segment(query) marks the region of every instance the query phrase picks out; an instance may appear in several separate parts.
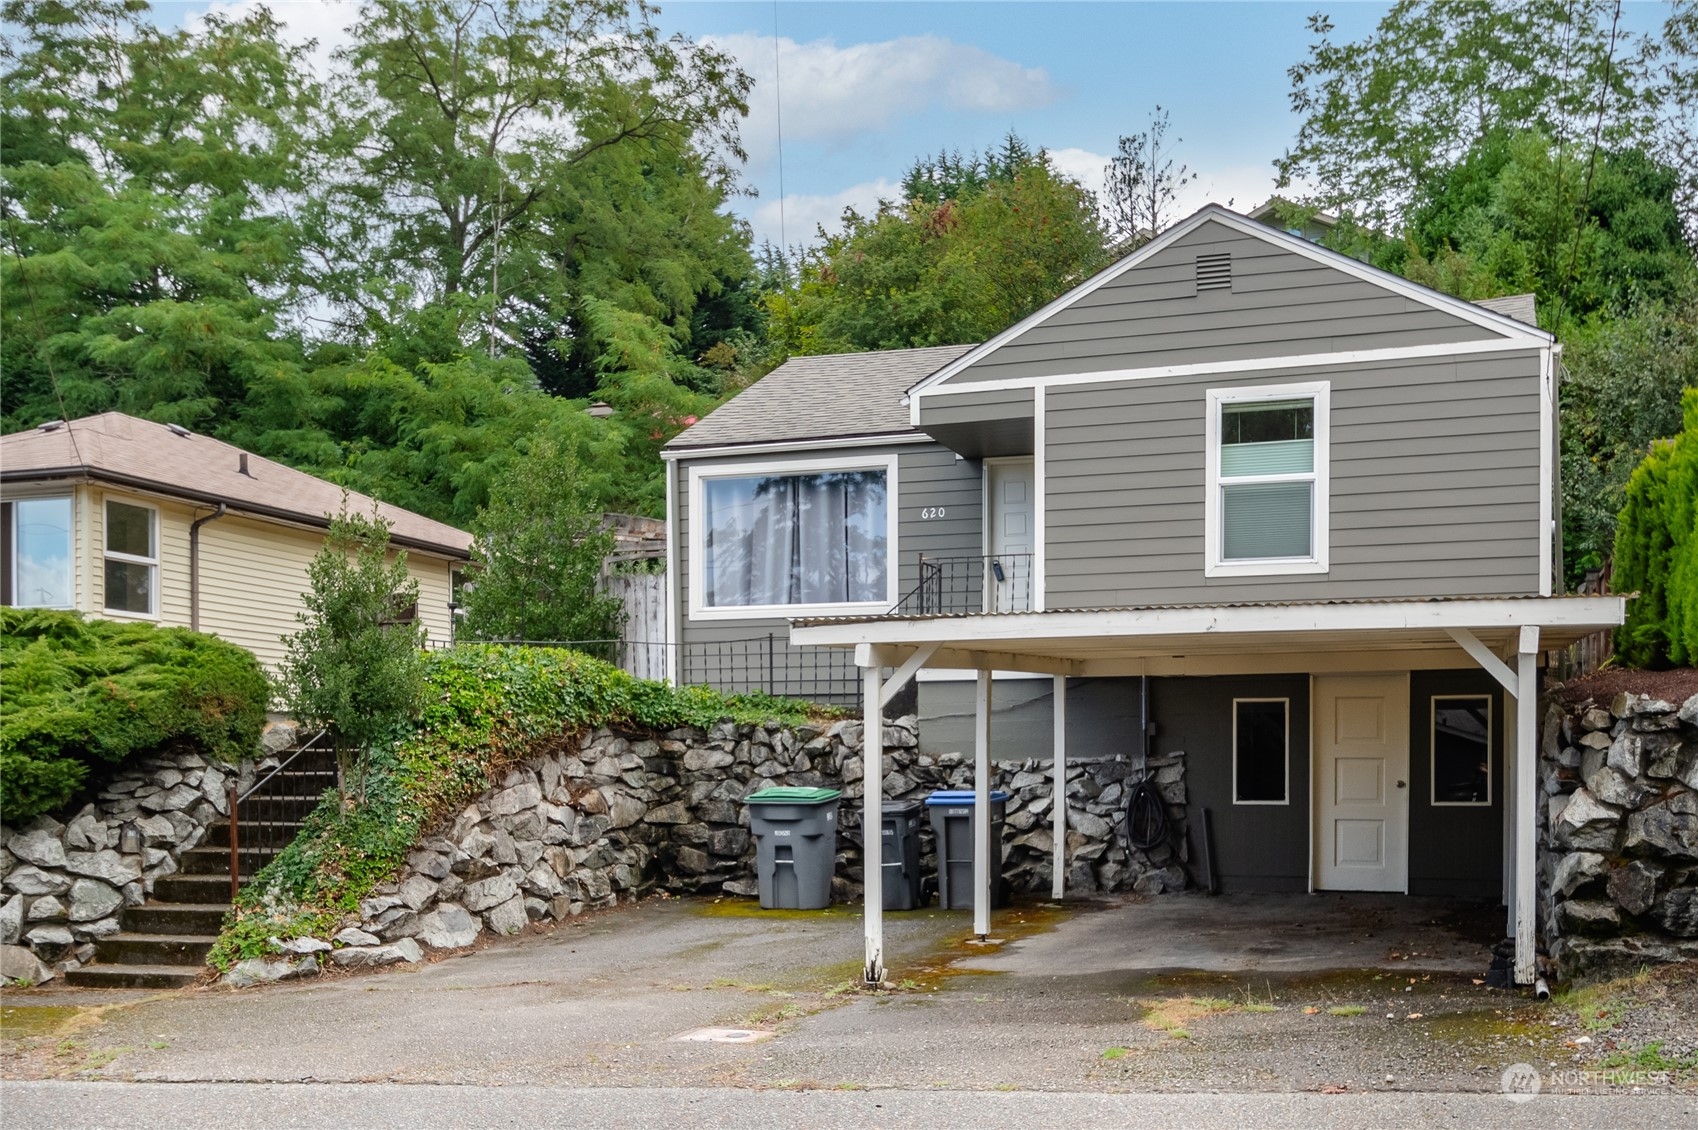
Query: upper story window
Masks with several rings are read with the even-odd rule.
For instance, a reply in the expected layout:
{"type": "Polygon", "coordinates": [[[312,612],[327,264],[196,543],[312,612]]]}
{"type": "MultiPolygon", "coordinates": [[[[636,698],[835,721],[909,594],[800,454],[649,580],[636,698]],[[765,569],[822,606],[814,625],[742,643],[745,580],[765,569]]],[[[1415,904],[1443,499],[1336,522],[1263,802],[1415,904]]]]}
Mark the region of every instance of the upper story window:
{"type": "Polygon", "coordinates": [[[109,611],[147,616],[157,615],[158,571],[158,511],[148,506],[108,500],[105,509],[104,569],[104,608],[109,611]]]}
{"type": "Polygon", "coordinates": [[[1327,572],[1328,551],[1328,384],[1321,383],[1208,390],[1205,574],[1209,576],[1262,575],[1327,572]]]}
{"type": "Polygon", "coordinates": [[[67,609],[73,607],[72,532],[73,499],[67,497],[17,499],[7,505],[9,522],[8,599],[12,606],[67,609]]]}
{"type": "Polygon", "coordinates": [[[766,611],[883,610],[895,603],[892,551],[896,543],[894,490],[895,462],[893,458],[836,463],[818,461],[691,471],[690,546],[692,615],[724,618],[766,611]]]}

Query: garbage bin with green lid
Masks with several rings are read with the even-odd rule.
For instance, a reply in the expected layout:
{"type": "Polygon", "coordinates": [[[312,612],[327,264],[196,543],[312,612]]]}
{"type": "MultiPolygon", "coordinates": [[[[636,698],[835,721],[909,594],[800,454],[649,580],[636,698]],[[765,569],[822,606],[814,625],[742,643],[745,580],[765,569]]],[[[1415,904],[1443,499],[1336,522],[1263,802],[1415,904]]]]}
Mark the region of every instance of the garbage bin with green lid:
{"type": "Polygon", "coordinates": [[[885,910],[911,910],[923,905],[920,863],[920,831],[924,806],[922,802],[885,800],[882,809],[882,903],[885,910]]]}
{"type": "MultiPolygon", "coordinates": [[[[971,790],[941,790],[931,793],[926,800],[936,841],[940,906],[945,909],[972,909],[974,905],[973,880],[975,854],[974,821],[975,793],[971,790]]],[[[1002,859],[1002,836],[1008,793],[999,790],[990,792],[990,857],[987,871],[992,907],[1006,906],[1005,884],[1001,881],[1002,859]]]]}
{"type": "Polygon", "coordinates": [[[835,870],[838,790],[795,787],[772,787],[756,791],[744,799],[750,807],[750,829],[756,841],[759,897],[763,909],[823,909],[831,903],[831,881],[835,870]]]}

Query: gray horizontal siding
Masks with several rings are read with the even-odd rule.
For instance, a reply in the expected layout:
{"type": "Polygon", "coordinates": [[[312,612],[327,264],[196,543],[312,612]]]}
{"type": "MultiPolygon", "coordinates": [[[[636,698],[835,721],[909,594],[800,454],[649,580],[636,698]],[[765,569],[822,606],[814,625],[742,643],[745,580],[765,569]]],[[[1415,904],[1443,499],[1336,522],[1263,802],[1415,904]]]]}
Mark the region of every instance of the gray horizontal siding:
{"type": "Polygon", "coordinates": [[[980,390],[967,394],[922,399],[920,427],[958,424],[997,420],[1033,419],[1034,391],[1030,388],[980,390]]]}
{"type": "Polygon", "coordinates": [[[1107,283],[949,379],[949,384],[1012,378],[1485,340],[1503,336],[1456,316],[1265,241],[1208,221],[1147,261],[1107,283]],[[1231,291],[1195,292],[1194,265],[1198,253],[1231,253],[1234,279],[1231,291]]]}
{"type": "Polygon", "coordinates": [[[1046,603],[1051,608],[1278,599],[1521,594],[1539,591],[1539,357],[1525,354],[1243,375],[1216,375],[1054,388],[1046,393],[1046,603]],[[1330,572],[1325,575],[1205,579],[1204,574],[1205,413],[1207,388],[1315,380],[1330,381],[1330,572]]]}
{"type": "MultiPolygon", "coordinates": [[[[792,648],[787,619],[762,617],[692,621],[689,615],[690,522],[688,468],[723,465],[732,459],[680,459],[673,464],[677,513],[676,576],[673,580],[679,604],[683,679],[687,682],[708,682],[727,690],[770,689],[776,693],[835,700],[853,699],[855,692],[852,651],[792,648]]],[[[982,506],[981,465],[932,442],[910,446],[839,449],[828,452],[834,457],[885,457],[897,453],[898,595],[906,594],[917,582],[917,557],[976,556],[982,552],[982,506]],[[921,519],[922,509],[943,507],[944,517],[921,519]]],[[[828,453],[798,453],[796,459],[828,453]]]]}

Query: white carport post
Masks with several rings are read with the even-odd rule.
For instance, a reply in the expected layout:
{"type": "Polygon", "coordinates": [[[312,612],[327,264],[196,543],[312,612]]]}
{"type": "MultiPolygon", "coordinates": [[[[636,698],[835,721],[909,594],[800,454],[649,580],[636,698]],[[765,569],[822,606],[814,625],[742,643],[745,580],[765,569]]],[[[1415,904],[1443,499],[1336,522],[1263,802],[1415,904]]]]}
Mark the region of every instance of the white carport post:
{"type": "Polygon", "coordinates": [[[1506,807],[1505,866],[1509,881],[1505,899],[1508,909],[1506,925],[1515,942],[1514,980],[1519,984],[1530,984],[1536,979],[1536,823],[1538,810],[1536,720],[1538,683],[1537,664],[1540,630],[1536,625],[1522,625],[1518,632],[1513,669],[1466,629],[1447,629],[1452,639],[1501,684],[1514,703],[1514,726],[1506,728],[1506,773],[1510,793],[1506,807]]]}
{"type": "Polygon", "coordinates": [[[856,657],[862,661],[864,792],[863,797],[864,979],[868,985],[881,984],[886,978],[883,950],[882,784],[883,780],[881,675],[880,658],[875,649],[866,649],[870,654],[856,657]]]}
{"type": "Polygon", "coordinates": [[[974,833],[974,931],[982,940],[990,934],[990,859],[991,825],[989,805],[990,759],[989,755],[992,671],[982,669],[977,672],[975,704],[974,833]]]}
{"type": "Polygon", "coordinates": [[[1065,795],[1066,775],[1066,676],[1056,675],[1053,684],[1053,745],[1054,751],[1052,812],[1052,899],[1060,900],[1064,894],[1065,873],[1066,799],[1065,795]]]}

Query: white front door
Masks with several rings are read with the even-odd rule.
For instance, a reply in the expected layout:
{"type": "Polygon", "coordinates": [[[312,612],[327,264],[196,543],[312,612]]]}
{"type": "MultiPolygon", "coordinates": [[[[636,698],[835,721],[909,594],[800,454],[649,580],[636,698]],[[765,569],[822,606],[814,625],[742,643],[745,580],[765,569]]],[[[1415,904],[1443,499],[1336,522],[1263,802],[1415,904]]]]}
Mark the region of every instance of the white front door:
{"type": "Polygon", "coordinates": [[[1314,686],[1317,888],[1326,890],[1407,891],[1409,786],[1409,690],[1407,674],[1317,677],[1314,686]]]}
{"type": "Polygon", "coordinates": [[[1034,549],[1034,468],[1031,460],[987,460],[985,464],[986,488],[989,505],[989,558],[985,565],[986,608],[996,612],[1019,612],[1033,609],[1032,568],[1034,549]]]}

